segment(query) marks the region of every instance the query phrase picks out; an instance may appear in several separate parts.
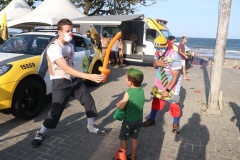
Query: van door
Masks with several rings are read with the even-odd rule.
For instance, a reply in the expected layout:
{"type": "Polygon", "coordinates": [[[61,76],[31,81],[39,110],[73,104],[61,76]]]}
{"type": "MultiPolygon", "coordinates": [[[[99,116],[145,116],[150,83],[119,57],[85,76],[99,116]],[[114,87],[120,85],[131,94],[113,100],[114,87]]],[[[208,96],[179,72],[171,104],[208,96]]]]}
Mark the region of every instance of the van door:
{"type": "Polygon", "coordinates": [[[131,21],[123,21],[120,26],[122,33],[123,40],[124,44],[124,53],[123,57],[125,60],[136,61],[142,61],[143,55],[143,41],[144,25],[144,21],[140,20],[135,20],[131,21]]]}
{"type": "Polygon", "coordinates": [[[145,62],[153,62],[154,58],[154,56],[156,49],[154,47],[154,41],[156,37],[160,36],[159,32],[157,30],[149,28],[146,28],[145,31],[144,42],[143,53],[144,51],[143,60],[145,62]]]}

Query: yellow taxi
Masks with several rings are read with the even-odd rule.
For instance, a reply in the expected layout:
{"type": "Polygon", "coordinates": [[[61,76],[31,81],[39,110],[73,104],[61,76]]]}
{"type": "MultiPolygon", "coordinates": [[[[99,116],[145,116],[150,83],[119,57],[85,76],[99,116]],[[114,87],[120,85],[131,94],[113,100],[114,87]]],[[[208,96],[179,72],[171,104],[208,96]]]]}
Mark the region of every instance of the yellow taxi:
{"type": "MultiPolygon", "coordinates": [[[[15,117],[23,119],[31,119],[39,114],[43,106],[45,99],[45,97],[51,93],[51,82],[47,64],[46,49],[58,35],[54,32],[30,32],[19,34],[6,41],[3,45],[0,46],[0,110],[11,108],[11,112],[15,117]]],[[[83,72],[89,73],[100,74],[97,67],[102,66],[103,62],[100,50],[96,49],[86,37],[79,34],[74,34],[72,42],[75,51],[74,68],[75,68],[83,72]]],[[[93,85],[97,85],[95,82],[89,82],[93,85]]]]}

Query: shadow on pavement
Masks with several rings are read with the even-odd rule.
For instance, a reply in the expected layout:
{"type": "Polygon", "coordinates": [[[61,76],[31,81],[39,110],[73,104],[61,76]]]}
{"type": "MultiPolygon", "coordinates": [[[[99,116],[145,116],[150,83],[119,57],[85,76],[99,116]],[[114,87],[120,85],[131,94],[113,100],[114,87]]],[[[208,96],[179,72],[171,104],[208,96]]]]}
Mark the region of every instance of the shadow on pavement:
{"type": "MultiPolygon", "coordinates": [[[[60,121],[56,129],[48,130],[45,135],[43,143],[40,147],[32,148],[31,144],[36,132],[39,128],[32,130],[27,130],[29,131],[19,133],[19,131],[13,136],[9,136],[5,138],[1,136],[0,138],[0,142],[4,141],[4,145],[9,145],[4,148],[6,149],[1,150],[0,155],[1,159],[22,159],[20,160],[29,159],[37,159],[41,158],[50,160],[58,158],[63,159],[73,159],[79,155],[84,159],[88,159],[94,151],[98,149],[98,145],[104,137],[100,138],[96,135],[88,134],[85,129],[81,128],[86,128],[87,122],[85,116],[85,112],[79,112],[66,117],[60,121]]],[[[14,120],[10,121],[3,125],[8,125],[9,130],[14,130],[14,127],[9,127],[14,121],[14,125],[19,125],[24,128],[22,120],[19,124],[14,120]]],[[[43,121],[45,117],[41,117],[41,121],[43,121]]],[[[21,130],[25,130],[22,127],[21,130]]]]}
{"type": "MultiPolygon", "coordinates": [[[[39,125],[34,123],[43,121],[51,109],[51,97],[49,97],[46,103],[46,107],[44,107],[42,113],[29,123],[26,121],[16,119],[12,119],[0,125],[0,142],[5,142],[4,147],[0,144],[1,149],[0,155],[1,159],[39,159],[37,158],[46,159],[58,159],[56,158],[65,159],[93,159],[97,158],[92,154],[103,156],[99,159],[104,159],[104,156],[109,158],[109,155],[114,155],[116,149],[120,146],[118,141],[119,131],[119,126],[117,129],[118,131],[112,130],[110,135],[102,136],[86,133],[87,119],[86,121],[85,111],[81,112],[75,108],[71,109],[69,102],[64,110],[72,113],[69,117],[68,113],[67,116],[63,115],[56,129],[50,130],[47,132],[42,146],[37,148],[32,148],[31,144],[36,132],[40,128],[42,123],[39,125]],[[104,152],[108,149],[108,153],[104,152]],[[32,127],[34,129],[28,129],[32,127]]],[[[154,127],[143,128],[139,137],[139,149],[137,154],[140,159],[144,160],[151,156],[152,160],[158,158],[161,151],[165,133],[163,129],[164,119],[164,115],[169,109],[169,103],[167,103],[163,110],[157,114],[156,123],[154,127]]],[[[112,118],[116,108],[115,104],[122,99],[125,92],[115,95],[116,99],[109,104],[106,108],[99,112],[99,115],[96,121],[102,117],[107,116],[98,125],[100,127],[104,127],[111,123],[111,125],[118,122],[112,118]]],[[[118,78],[126,74],[127,69],[123,68],[113,68],[110,72],[117,72],[117,78],[115,74],[110,74],[106,83],[113,81],[118,81],[118,78]]],[[[181,96],[185,97],[186,91],[185,89],[181,89],[181,96]]],[[[87,88],[91,91],[96,89],[101,86],[87,88]]],[[[139,63],[139,65],[145,65],[147,64],[139,63]]],[[[143,83],[143,87],[147,85],[143,83]]],[[[78,107],[82,107],[80,103],[78,107]]],[[[179,103],[183,103],[184,100],[179,103]]]]}
{"type": "Polygon", "coordinates": [[[180,95],[180,100],[179,104],[181,111],[180,121],[181,121],[181,117],[182,117],[184,113],[182,111],[184,107],[184,102],[186,98],[186,89],[181,86],[180,95]]]}
{"type": "MultiPolygon", "coordinates": [[[[142,129],[139,138],[139,148],[137,152],[138,159],[144,160],[149,158],[150,156],[150,159],[163,159],[167,157],[161,157],[165,155],[160,153],[162,152],[162,151],[167,153],[168,151],[163,149],[162,147],[164,142],[166,143],[170,143],[172,142],[165,138],[169,136],[165,133],[172,134],[174,133],[170,133],[172,130],[172,128],[168,127],[169,126],[165,127],[165,128],[169,129],[170,128],[171,131],[165,131],[163,126],[167,124],[168,125],[173,123],[171,122],[166,122],[164,117],[166,112],[169,112],[170,103],[168,101],[164,106],[163,110],[158,111],[155,119],[156,123],[154,126],[146,127],[142,127],[142,129]]],[[[183,103],[185,99],[186,91],[182,86],[181,89],[180,93],[181,99],[179,103],[181,111],[184,107],[183,103]]],[[[144,118],[146,119],[150,118],[151,113],[148,113],[150,114],[144,118]]]]}
{"type": "Polygon", "coordinates": [[[0,153],[0,159],[17,159],[21,157],[24,159],[26,159],[32,155],[33,155],[37,152],[31,150],[31,142],[34,137],[36,132],[39,128],[36,129],[36,127],[34,123],[38,122],[43,121],[45,117],[42,115],[45,115],[50,109],[49,98],[47,98],[47,102],[45,103],[46,107],[43,108],[42,111],[39,116],[38,116],[31,120],[24,120],[18,119],[14,117],[8,121],[5,122],[0,124],[0,153]]]}
{"type": "Polygon", "coordinates": [[[210,87],[211,79],[211,75],[212,67],[211,69],[209,75],[210,73],[210,77],[209,78],[208,72],[206,66],[202,65],[201,70],[202,68],[204,75],[203,73],[204,77],[205,90],[206,100],[206,104],[208,104],[209,98],[208,100],[209,96],[210,87]]]}
{"type": "MultiPolygon", "coordinates": [[[[156,122],[154,126],[144,127],[142,127],[141,132],[139,135],[139,144],[137,154],[138,159],[144,160],[149,158],[150,156],[150,159],[159,159],[159,157],[161,154],[163,143],[165,136],[165,132],[163,128],[163,126],[165,123],[164,117],[165,113],[169,111],[169,103],[166,103],[165,108],[164,106],[163,110],[157,112],[156,118],[155,121],[156,122]]],[[[144,121],[150,118],[151,112],[145,118],[145,120],[143,117],[143,121],[144,121]]],[[[150,107],[152,106],[147,106],[150,107]]]]}
{"type": "Polygon", "coordinates": [[[202,125],[200,125],[201,119],[199,114],[198,113],[194,113],[190,119],[189,117],[188,123],[184,125],[181,129],[180,133],[175,136],[175,141],[181,141],[181,144],[179,149],[177,158],[178,160],[182,159],[199,159],[203,160],[207,159],[206,156],[206,147],[208,143],[209,139],[209,132],[206,126],[202,125]]]}
{"type": "MultiPolygon", "coordinates": [[[[98,126],[103,128],[108,124],[113,122],[114,121],[116,120],[113,117],[114,114],[116,109],[117,109],[116,107],[116,103],[120,101],[120,99],[121,101],[126,91],[123,92],[119,94],[111,96],[113,97],[117,97],[116,98],[114,101],[110,102],[110,103],[106,108],[102,110],[98,113],[100,115],[94,119],[96,119],[96,120],[104,116],[108,115],[107,117],[106,117],[102,120],[101,121],[98,125],[98,126]],[[109,115],[107,114],[111,113],[109,112],[113,112],[109,115]],[[114,109],[114,113],[113,111],[114,109]]],[[[143,83],[142,85],[143,89],[147,84],[145,83],[143,83]]]]}
{"type": "Polygon", "coordinates": [[[119,81],[119,78],[125,75],[126,75],[127,69],[123,68],[125,67],[119,68],[110,66],[106,67],[110,70],[110,74],[109,72],[106,82],[102,83],[99,85],[95,87],[95,86],[88,85],[90,84],[86,81],[85,84],[89,90],[91,92],[97,89],[103,85],[105,85],[111,82],[118,81],[119,81]]]}
{"type": "Polygon", "coordinates": [[[236,125],[238,128],[240,133],[240,108],[236,103],[232,102],[230,102],[229,105],[231,107],[234,114],[234,115],[230,120],[230,121],[235,123],[236,120],[236,125]]]}
{"type": "Polygon", "coordinates": [[[154,59],[152,63],[135,62],[127,61],[125,61],[125,65],[128,66],[133,66],[131,65],[136,66],[141,66],[145,67],[143,66],[149,67],[153,67],[153,65],[154,59]]]}

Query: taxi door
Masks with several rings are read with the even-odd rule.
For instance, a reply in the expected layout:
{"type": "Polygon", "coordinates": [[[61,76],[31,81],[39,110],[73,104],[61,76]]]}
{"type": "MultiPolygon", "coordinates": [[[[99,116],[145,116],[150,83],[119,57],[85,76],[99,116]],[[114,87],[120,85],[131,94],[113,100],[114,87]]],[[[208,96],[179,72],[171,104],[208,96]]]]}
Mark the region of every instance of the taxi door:
{"type": "Polygon", "coordinates": [[[90,51],[88,49],[87,43],[85,41],[83,37],[77,36],[73,36],[73,39],[71,43],[73,44],[75,53],[74,58],[74,68],[82,72],[86,72],[88,71],[85,71],[85,67],[83,66],[82,62],[87,61],[84,59],[88,59],[88,57],[90,53],[90,51]]]}

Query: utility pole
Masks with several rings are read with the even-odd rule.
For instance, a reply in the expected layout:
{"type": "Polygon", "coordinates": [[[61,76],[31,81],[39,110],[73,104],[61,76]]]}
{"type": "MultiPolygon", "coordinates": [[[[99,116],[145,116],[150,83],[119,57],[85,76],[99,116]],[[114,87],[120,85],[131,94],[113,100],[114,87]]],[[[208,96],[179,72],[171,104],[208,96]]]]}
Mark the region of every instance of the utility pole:
{"type": "Polygon", "coordinates": [[[219,17],[218,28],[216,41],[215,52],[213,70],[211,76],[210,88],[209,95],[207,112],[212,113],[221,113],[220,109],[219,108],[219,99],[221,82],[223,66],[224,62],[225,52],[227,39],[229,23],[230,15],[232,0],[221,0],[221,3],[219,17]]]}

